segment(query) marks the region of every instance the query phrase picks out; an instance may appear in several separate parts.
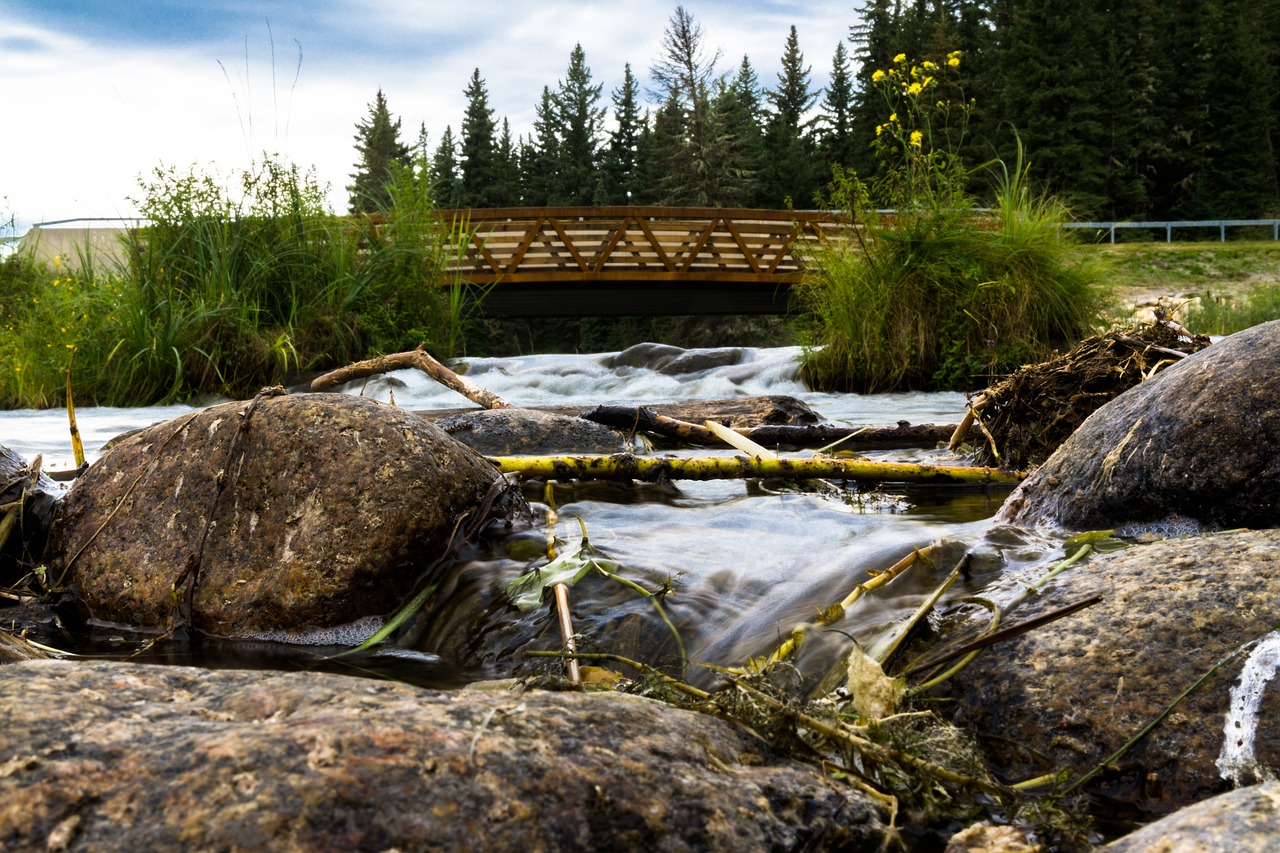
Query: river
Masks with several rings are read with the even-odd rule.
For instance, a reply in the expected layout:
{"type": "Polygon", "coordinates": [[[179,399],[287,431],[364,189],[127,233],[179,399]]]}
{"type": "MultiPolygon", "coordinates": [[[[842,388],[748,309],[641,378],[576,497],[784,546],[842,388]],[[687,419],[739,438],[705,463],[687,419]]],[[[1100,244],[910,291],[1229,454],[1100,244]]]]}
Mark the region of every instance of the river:
{"type": "MultiPolygon", "coordinates": [[[[1054,544],[1028,540],[1027,534],[993,534],[990,520],[1008,492],[1003,488],[950,487],[818,490],[768,481],[722,481],[627,487],[601,484],[564,485],[553,493],[559,519],[554,528],[562,552],[576,549],[585,528],[591,542],[617,563],[617,573],[653,591],[669,583],[666,608],[690,660],[730,665],[771,650],[795,625],[845,597],[854,586],[919,547],[942,541],[957,543],[870,596],[806,645],[804,663],[817,672],[854,639],[866,645],[921,602],[967,549],[986,554],[948,596],[953,599],[971,595],[1011,566],[1032,567],[1054,544]]],[[[683,373],[649,367],[608,367],[610,354],[552,355],[457,360],[454,369],[519,406],[594,406],[600,404],[639,404],[783,394],[801,399],[833,424],[890,426],[904,419],[913,423],[955,423],[964,411],[965,397],[958,393],[836,394],[810,393],[798,379],[798,348],[748,349],[710,354],[735,363],[683,373]]],[[[533,528],[498,537],[471,551],[450,571],[448,599],[437,604],[430,624],[411,649],[398,653],[416,682],[448,683],[521,671],[528,666],[519,651],[559,646],[548,610],[516,619],[502,606],[504,584],[537,564],[545,543],[546,493],[528,488],[538,519],[533,528]]],[[[591,576],[571,591],[577,628],[589,647],[669,659],[676,653],[672,633],[649,601],[611,580],[591,576]]],[[[42,453],[46,470],[72,467],[65,414],[56,410],[0,412],[0,442],[28,459],[42,453]]],[[[468,401],[414,371],[402,371],[345,389],[416,411],[469,407],[468,401]]],[[[110,437],[191,411],[189,406],[77,409],[77,419],[90,460],[110,437]]],[[[268,662],[281,654],[272,644],[248,643],[222,658],[238,665],[268,662]]],[[[367,620],[348,631],[302,638],[316,649],[361,638],[371,630],[367,620]]],[[[869,453],[873,458],[953,461],[942,450],[920,449],[869,453]]]]}

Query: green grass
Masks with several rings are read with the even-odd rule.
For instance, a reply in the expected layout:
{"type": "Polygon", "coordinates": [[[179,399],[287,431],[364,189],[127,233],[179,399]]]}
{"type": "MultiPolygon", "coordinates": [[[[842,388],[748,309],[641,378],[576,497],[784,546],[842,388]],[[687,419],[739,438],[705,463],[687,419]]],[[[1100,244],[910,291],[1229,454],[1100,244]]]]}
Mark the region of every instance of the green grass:
{"type": "Polygon", "coordinates": [[[324,208],[324,193],[311,175],[271,159],[240,175],[233,189],[204,173],[160,168],[143,184],[139,210],[152,224],[126,237],[122,260],[109,267],[84,257],[48,268],[16,255],[0,264],[0,407],[42,407],[62,405],[69,368],[78,402],[117,405],[172,402],[210,394],[244,398],[299,371],[320,369],[425,343],[440,356],[452,355],[464,346],[469,307],[448,285],[449,242],[423,182],[408,170],[396,176],[391,205],[375,219],[337,217],[324,208]]]}
{"type": "MultiPolygon", "coordinates": [[[[818,250],[797,295],[809,318],[804,376],[812,388],[866,393],[910,389],[948,390],[980,387],[996,375],[1047,355],[1055,345],[1088,335],[1098,321],[1104,294],[1094,267],[1077,254],[1061,225],[1067,213],[1052,199],[1031,195],[1020,166],[1002,175],[995,219],[978,217],[950,206],[921,206],[889,223],[850,212],[865,228],[818,250]]],[[[865,211],[869,206],[865,188],[847,178],[836,194],[846,211],[865,211]]]]}

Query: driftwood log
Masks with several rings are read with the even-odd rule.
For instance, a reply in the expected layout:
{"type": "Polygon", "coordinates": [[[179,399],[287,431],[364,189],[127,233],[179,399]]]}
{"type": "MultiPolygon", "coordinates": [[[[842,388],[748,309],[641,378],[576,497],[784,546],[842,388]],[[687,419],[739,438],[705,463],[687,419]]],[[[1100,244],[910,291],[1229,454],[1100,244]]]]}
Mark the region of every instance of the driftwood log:
{"type": "MultiPolygon", "coordinates": [[[[734,430],[763,446],[791,448],[818,447],[840,442],[842,449],[856,449],[929,446],[947,441],[955,429],[955,425],[912,425],[904,421],[893,427],[847,427],[817,424],[768,424],[751,427],[738,427],[734,430]]],[[[585,419],[618,429],[637,431],[689,443],[723,446],[726,442],[704,427],[659,414],[651,407],[600,406],[581,415],[585,419]]]]}
{"type": "Polygon", "coordinates": [[[440,383],[456,391],[485,409],[513,408],[512,404],[496,394],[463,378],[441,363],[420,347],[416,350],[382,356],[348,365],[318,377],[310,384],[313,391],[325,391],[354,380],[403,369],[418,369],[440,383]]]}

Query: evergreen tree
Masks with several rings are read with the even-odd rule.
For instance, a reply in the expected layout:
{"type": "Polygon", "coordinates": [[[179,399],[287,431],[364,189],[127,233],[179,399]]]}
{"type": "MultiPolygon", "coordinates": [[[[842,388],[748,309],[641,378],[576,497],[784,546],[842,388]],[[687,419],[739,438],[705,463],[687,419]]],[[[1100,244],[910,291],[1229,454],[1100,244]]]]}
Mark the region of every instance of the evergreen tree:
{"type": "Polygon", "coordinates": [[[624,78],[621,86],[612,92],[613,113],[616,127],[610,132],[608,144],[602,158],[600,203],[618,205],[640,202],[643,182],[642,139],[648,124],[640,112],[639,97],[639,85],[628,62],[624,68],[624,78]]]}
{"type": "Polygon", "coordinates": [[[560,177],[559,195],[550,203],[562,205],[590,205],[599,181],[597,158],[603,129],[605,108],[598,106],[603,84],[592,85],[591,73],[585,62],[585,54],[579,43],[572,51],[566,77],[561,83],[554,101],[559,127],[559,148],[556,169],[560,177]]]}
{"type": "Polygon", "coordinates": [[[464,93],[468,101],[462,125],[461,150],[461,206],[481,208],[496,206],[499,168],[495,135],[496,127],[493,110],[489,107],[487,90],[477,67],[464,93]]]}
{"type": "Polygon", "coordinates": [[[355,165],[356,171],[350,175],[354,182],[347,186],[350,200],[350,213],[368,213],[387,208],[390,202],[388,187],[391,180],[393,164],[409,168],[412,160],[410,150],[400,139],[401,120],[397,119],[393,121],[383,91],[378,89],[374,102],[369,105],[369,117],[356,124],[355,147],[360,159],[355,165]]]}
{"type": "Polygon", "coordinates": [[[520,206],[522,195],[518,151],[510,129],[509,121],[504,117],[502,124],[502,130],[498,138],[497,153],[496,186],[493,196],[493,201],[496,206],[505,207],[520,206]]]}
{"type": "Polygon", "coordinates": [[[842,42],[837,44],[833,59],[832,74],[822,102],[823,123],[819,146],[822,164],[835,164],[849,166],[855,162],[854,139],[852,120],[854,98],[853,79],[850,72],[847,52],[842,42]]]}
{"type": "Polygon", "coordinates": [[[433,154],[429,169],[430,180],[436,202],[441,208],[450,209],[460,207],[461,193],[461,177],[458,165],[457,145],[450,125],[446,127],[440,142],[433,154]]]}
{"type": "Polygon", "coordinates": [[[789,199],[802,207],[810,206],[822,176],[805,116],[820,94],[810,89],[810,67],[805,67],[803,53],[799,50],[797,29],[791,26],[782,58],[782,70],[778,76],[778,87],[765,93],[771,107],[766,127],[764,143],[766,165],[762,175],[761,200],[767,206],[783,206],[789,199]]]}
{"type": "Polygon", "coordinates": [[[763,101],[764,95],[756,72],[745,54],[737,72],[728,86],[723,89],[717,105],[727,131],[727,140],[734,148],[728,159],[735,166],[743,181],[743,205],[760,206],[759,191],[760,175],[765,159],[763,124],[764,116],[763,101]]]}
{"type": "Polygon", "coordinates": [[[531,206],[544,206],[556,204],[563,194],[562,183],[558,168],[561,162],[559,126],[559,117],[555,99],[549,87],[544,86],[540,102],[535,109],[534,134],[522,159],[522,173],[524,177],[524,203],[531,206]]]}
{"type": "Polygon", "coordinates": [[[651,75],[660,87],[655,94],[663,104],[656,119],[651,152],[656,182],[653,188],[660,204],[710,206],[741,205],[746,195],[749,176],[741,163],[735,162],[732,156],[737,147],[720,99],[712,95],[721,91],[721,82],[714,72],[720,52],[705,52],[701,27],[681,5],[673,13],[664,34],[661,54],[651,68],[651,75]]]}

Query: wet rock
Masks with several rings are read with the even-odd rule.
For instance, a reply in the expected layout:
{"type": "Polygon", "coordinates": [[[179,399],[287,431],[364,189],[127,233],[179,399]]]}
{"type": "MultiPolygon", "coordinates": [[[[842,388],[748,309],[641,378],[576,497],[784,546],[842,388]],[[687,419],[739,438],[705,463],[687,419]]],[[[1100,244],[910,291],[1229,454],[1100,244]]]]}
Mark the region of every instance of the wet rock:
{"type": "Polygon", "coordinates": [[[66,493],[62,487],[6,447],[0,446],[0,507],[21,501],[21,508],[0,512],[0,531],[4,526],[4,520],[9,512],[20,513],[14,516],[9,534],[0,542],[0,586],[11,586],[19,582],[38,561],[44,549],[49,525],[55,504],[66,493]]]}
{"type": "Polygon", "coordinates": [[[297,394],[215,406],[139,432],[117,445],[81,476],[55,514],[47,553],[52,578],[64,578],[92,618],[144,628],[165,628],[173,616],[175,592],[193,577],[192,626],[218,636],[273,636],[277,631],[326,628],[395,609],[426,567],[443,552],[459,517],[476,509],[498,476],[489,464],[423,418],[367,399],[334,394],[297,394]]]}
{"type": "Polygon", "coordinates": [[[632,346],[602,360],[603,366],[610,368],[628,367],[652,369],[656,369],[686,352],[680,347],[657,343],[643,342],[632,346]]]}
{"type": "Polygon", "coordinates": [[[1263,853],[1274,850],[1280,833],[1280,781],[1269,782],[1229,792],[1188,807],[1149,825],[1102,848],[1107,853],[1220,853],[1263,853]]]}
{"type": "Polygon", "coordinates": [[[455,415],[436,423],[444,431],[481,454],[490,456],[568,454],[610,454],[629,451],[633,449],[622,434],[606,426],[576,417],[528,409],[493,409],[455,415]]]}
{"type": "Polygon", "coordinates": [[[701,372],[715,368],[740,364],[748,351],[742,348],[709,348],[706,349],[687,350],[662,364],[657,369],[665,375],[676,376],[701,372]]]}
{"type": "Polygon", "coordinates": [[[44,661],[0,666],[0,768],[0,843],[7,849],[45,849],[55,842],[95,850],[701,850],[880,849],[888,832],[865,796],[808,768],[769,755],[755,739],[718,719],[627,695],[494,691],[442,692],[326,674],[219,671],[100,662],[44,661]]]}
{"type": "MultiPolygon", "coordinates": [[[[1013,779],[1027,779],[1067,767],[1074,776],[1088,772],[1127,742],[1228,654],[1249,641],[1271,638],[1248,654],[1238,655],[1197,688],[1143,740],[1089,783],[1088,791],[1112,813],[1148,818],[1170,812],[1280,767],[1280,691],[1271,685],[1280,634],[1272,634],[1276,619],[1274,603],[1280,595],[1280,529],[1217,534],[1132,547],[1076,565],[1004,617],[1010,624],[1097,594],[1102,602],[989,648],[950,681],[955,722],[976,732],[999,769],[1013,779]],[[1259,704],[1249,713],[1246,695],[1232,695],[1242,677],[1259,704]]],[[[1011,583],[1006,598],[1021,590],[1011,583]]],[[[988,613],[976,618],[985,627],[988,613]]]]}
{"type": "Polygon", "coordinates": [[[1280,385],[1273,380],[1280,370],[1280,321],[1273,321],[1233,335],[1179,362],[1101,407],[1009,498],[1001,517],[1018,524],[1048,523],[1076,529],[1110,528],[1121,524],[1159,522],[1172,516],[1192,519],[1207,528],[1268,527],[1280,522],[1280,385]]]}
{"type": "Polygon", "coordinates": [[[1043,847],[1028,840],[1024,832],[1012,826],[1006,825],[994,825],[987,823],[978,823],[970,826],[954,834],[947,843],[944,853],[1041,853],[1043,847]]]}

